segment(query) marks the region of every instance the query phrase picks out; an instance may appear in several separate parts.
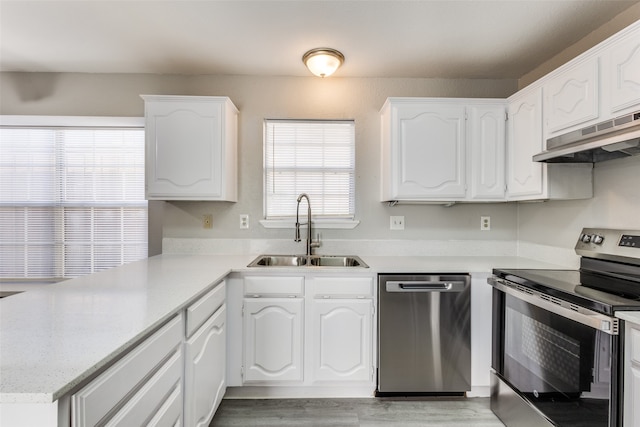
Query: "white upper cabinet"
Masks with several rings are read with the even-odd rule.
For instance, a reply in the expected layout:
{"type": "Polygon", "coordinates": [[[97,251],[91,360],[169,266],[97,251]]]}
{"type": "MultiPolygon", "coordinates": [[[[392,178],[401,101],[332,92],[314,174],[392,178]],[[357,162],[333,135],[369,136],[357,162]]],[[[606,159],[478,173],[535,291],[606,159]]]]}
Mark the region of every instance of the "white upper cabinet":
{"type": "Polygon", "coordinates": [[[538,197],[543,195],[543,175],[544,165],[533,161],[532,156],[542,151],[543,146],[542,131],[542,90],[538,88],[534,90],[522,90],[509,99],[508,114],[508,139],[507,179],[508,197],[512,199],[531,197],[538,197]]]}
{"type": "Polygon", "coordinates": [[[615,116],[640,109],[640,21],[616,37],[616,41],[609,50],[609,54],[604,56],[607,74],[604,80],[604,86],[609,94],[610,107],[609,112],[615,116]]]}
{"type": "Polygon", "coordinates": [[[542,133],[542,90],[540,86],[532,85],[509,98],[507,134],[507,200],[517,201],[555,199],[581,199],[593,197],[592,164],[551,164],[534,162],[531,157],[541,151],[544,144],[542,133]]]}
{"type": "Polygon", "coordinates": [[[228,97],[188,96],[167,96],[141,95],[145,102],[146,164],[146,195],[148,200],[196,200],[237,201],[237,123],[238,111],[228,97]]]}
{"type": "Polygon", "coordinates": [[[505,109],[503,100],[476,100],[448,98],[389,98],[381,110],[381,133],[382,149],[381,158],[382,184],[381,197],[382,201],[428,202],[435,201],[497,200],[504,196],[504,125],[505,109]]]}
{"type": "Polygon", "coordinates": [[[418,98],[408,99],[389,99],[382,110],[382,141],[383,181],[382,196],[383,200],[395,200],[418,201],[427,199],[446,200],[460,199],[465,197],[465,111],[462,105],[449,105],[418,98]]]}
{"type": "Polygon", "coordinates": [[[595,57],[580,62],[565,69],[544,84],[544,109],[547,136],[564,132],[571,126],[583,124],[599,118],[599,58],[595,57]]]}
{"type": "Polygon", "coordinates": [[[506,111],[505,103],[499,102],[487,105],[476,105],[468,107],[468,124],[467,141],[469,181],[467,197],[476,201],[496,200],[497,201],[504,200],[505,194],[505,148],[506,131],[505,127],[506,111]]]}

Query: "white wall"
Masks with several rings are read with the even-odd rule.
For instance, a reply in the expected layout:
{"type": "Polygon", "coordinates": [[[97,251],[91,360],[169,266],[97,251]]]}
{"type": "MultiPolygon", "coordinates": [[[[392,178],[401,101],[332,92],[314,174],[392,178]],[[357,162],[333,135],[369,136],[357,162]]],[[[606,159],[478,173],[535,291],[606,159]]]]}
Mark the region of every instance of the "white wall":
{"type": "Polygon", "coordinates": [[[0,114],[93,115],[143,116],[143,103],[138,94],[228,95],[240,109],[239,128],[239,201],[235,203],[189,202],[164,203],[163,228],[164,237],[233,238],[262,238],[293,239],[293,230],[265,230],[256,221],[262,217],[262,124],[264,118],[354,118],[356,125],[356,214],[361,223],[354,230],[322,230],[323,239],[362,239],[485,240],[511,241],[516,238],[516,204],[497,204],[457,205],[447,208],[441,206],[419,205],[389,207],[379,202],[379,110],[388,96],[483,97],[505,98],[515,92],[517,83],[513,80],[386,79],[331,78],[321,79],[314,77],[184,76],[73,74],[40,74],[2,73],[0,79],[3,93],[0,106],[0,114]],[[405,215],[406,230],[390,232],[388,215],[405,215]],[[492,232],[479,232],[480,215],[491,215],[492,232]],[[200,224],[203,213],[212,213],[214,218],[213,229],[205,231],[200,224]],[[250,230],[239,230],[238,216],[242,213],[250,214],[250,230]]]}

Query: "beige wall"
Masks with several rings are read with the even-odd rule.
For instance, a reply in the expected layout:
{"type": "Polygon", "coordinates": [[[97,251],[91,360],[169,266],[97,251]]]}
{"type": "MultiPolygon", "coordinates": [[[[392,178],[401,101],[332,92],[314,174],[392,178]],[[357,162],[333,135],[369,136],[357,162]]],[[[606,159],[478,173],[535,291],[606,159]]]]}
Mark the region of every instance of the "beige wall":
{"type": "Polygon", "coordinates": [[[391,208],[379,202],[379,110],[388,96],[481,97],[505,98],[516,91],[516,80],[381,79],[293,77],[205,76],[113,75],[87,74],[31,74],[5,73],[0,76],[2,93],[0,114],[142,116],[144,106],[140,94],[228,95],[240,109],[239,130],[239,201],[235,203],[187,202],[165,203],[162,219],[164,237],[263,238],[289,238],[293,236],[292,230],[265,230],[256,221],[262,217],[262,124],[264,118],[354,118],[356,125],[356,215],[361,224],[352,230],[322,230],[323,239],[368,239],[383,238],[406,239],[473,239],[514,240],[516,236],[516,206],[512,204],[462,204],[449,207],[426,205],[404,205],[391,208]],[[389,231],[389,215],[405,215],[405,231],[389,231]],[[213,230],[203,230],[200,218],[203,213],[212,213],[214,218],[213,230]],[[481,215],[491,215],[492,232],[479,232],[481,215]],[[239,230],[238,215],[250,214],[250,230],[239,230]]]}

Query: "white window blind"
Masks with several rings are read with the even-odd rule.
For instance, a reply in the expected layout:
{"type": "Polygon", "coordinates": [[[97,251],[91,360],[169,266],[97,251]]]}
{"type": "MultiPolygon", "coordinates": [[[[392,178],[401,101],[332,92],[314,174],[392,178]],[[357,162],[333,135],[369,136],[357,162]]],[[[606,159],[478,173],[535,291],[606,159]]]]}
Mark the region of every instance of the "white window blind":
{"type": "Polygon", "coordinates": [[[147,203],[144,197],[144,128],[105,128],[1,127],[0,132],[0,278],[64,278],[84,275],[147,257],[147,203]]]}
{"type": "Polygon", "coordinates": [[[353,219],[355,199],[355,134],[353,121],[285,120],[265,120],[264,147],[265,219],[283,219],[294,217],[296,212],[296,199],[300,193],[307,193],[310,197],[314,219],[353,219]]]}

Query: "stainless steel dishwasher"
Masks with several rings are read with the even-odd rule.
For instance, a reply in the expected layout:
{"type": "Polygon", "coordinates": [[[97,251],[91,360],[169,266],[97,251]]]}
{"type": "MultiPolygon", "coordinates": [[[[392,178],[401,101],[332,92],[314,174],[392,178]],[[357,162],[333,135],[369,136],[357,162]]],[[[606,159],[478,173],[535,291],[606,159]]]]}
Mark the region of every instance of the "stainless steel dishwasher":
{"type": "Polygon", "coordinates": [[[470,274],[379,274],[378,293],[378,365],[377,396],[394,395],[462,395],[471,389],[470,328],[470,274]]]}

